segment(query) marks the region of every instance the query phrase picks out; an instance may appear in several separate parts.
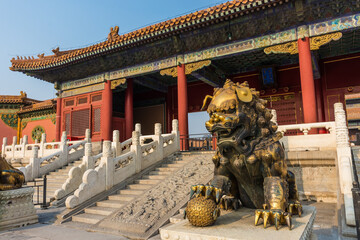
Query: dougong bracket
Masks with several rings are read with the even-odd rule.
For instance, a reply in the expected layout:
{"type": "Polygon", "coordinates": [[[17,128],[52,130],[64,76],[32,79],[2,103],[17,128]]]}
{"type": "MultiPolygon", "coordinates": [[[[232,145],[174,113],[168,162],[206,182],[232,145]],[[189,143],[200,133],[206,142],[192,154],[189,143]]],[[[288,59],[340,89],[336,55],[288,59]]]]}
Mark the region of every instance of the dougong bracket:
{"type": "MultiPolygon", "coordinates": [[[[340,39],[342,37],[342,33],[340,32],[335,32],[337,33],[332,33],[320,36],[312,37],[310,39],[310,50],[317,50],[322,46],[332,41],[336,41],[340,39]]],[[[292,41],[294,42],[290,42],[283,44],[277,45],[265,48],[264,51],[267,55],[272,53],[277,54],[285,53],[296,54],[298,53],[298,46],[296,41],[292,41]]]]}
{"type": "MultiPolygon", "coordinates": [[[[201,61],[193,63],[186,64],[185,69],[185,74],[187,75],[192,73],[193,72],[203,68],[204,67],[208,66],[211,64],[211,60],[203,60],[205,61],[201,61]]],[[[168,76],[177,77],[177,67],[173,67],[171,68],[165,69],[160,71],[160,74],[163,76],[167,75],[168,76]]]]}

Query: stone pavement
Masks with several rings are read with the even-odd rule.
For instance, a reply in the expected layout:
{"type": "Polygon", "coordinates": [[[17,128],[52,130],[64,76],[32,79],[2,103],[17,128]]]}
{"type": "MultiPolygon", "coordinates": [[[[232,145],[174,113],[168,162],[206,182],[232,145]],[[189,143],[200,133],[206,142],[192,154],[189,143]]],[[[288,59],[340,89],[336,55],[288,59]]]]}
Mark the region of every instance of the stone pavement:
{"type": "Polygon", "coordinates": [[[316,207],[317,211],[317,213],[313,228],[312,240],[325,240],[342,239],[338,237],[337,209],[336,203],[327,203],[307,201],[305,201],[301,203],[304,205],[308,205],[316,207]]]}
{"type": "Polygon", "coordinates": [[[123,237],[114,235],[91,232],[88,231],[64,227],[60,225],[52,225],[56,219],[56,215],[62,212],[65,208],[50,208],[52,209],[42,210],[38,209],[37,212],[39,216],[39,223],[20,228],[16,228],[11,230],[5,231],[0,231],[0,240],[65,240],[106,240],[123,240],[128,239],[123,237]]]}

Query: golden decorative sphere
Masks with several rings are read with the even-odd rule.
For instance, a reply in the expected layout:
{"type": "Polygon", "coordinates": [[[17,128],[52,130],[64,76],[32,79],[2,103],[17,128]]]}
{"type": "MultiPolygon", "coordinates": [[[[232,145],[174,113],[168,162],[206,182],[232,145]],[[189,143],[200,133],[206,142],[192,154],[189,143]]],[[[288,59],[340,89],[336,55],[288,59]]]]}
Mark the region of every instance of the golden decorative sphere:
{"type": "Polygon", "coordinates": [[[200,196],[192,199],[188,202],[186,209],[186,215],[189,221],[193,226],[202,227],[209,226],[215,223],[217,216],[218,211],[219,210],[215,211],[217,208],[214,200],[205,198],[204,196],[200,196]]]}

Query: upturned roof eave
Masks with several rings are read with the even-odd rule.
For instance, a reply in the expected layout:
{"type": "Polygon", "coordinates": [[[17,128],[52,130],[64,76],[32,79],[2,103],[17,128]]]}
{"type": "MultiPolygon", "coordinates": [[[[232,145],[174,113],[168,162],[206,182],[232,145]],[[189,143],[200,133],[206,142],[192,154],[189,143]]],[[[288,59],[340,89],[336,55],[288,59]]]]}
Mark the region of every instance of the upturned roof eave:
{"type": "Polygon", "coordinates": [[[58,48],[52,51],[56,54],[50,56],[38,55],[38,58],[12,59],[11,61],[12,65],[9,69],[12,71],[18,71],[46,81],[51,82],[41,77],[38,73],[45,71],[56,69],[82,62],[113,52],[117,52],[126,49],[153,42],[159,39],[172,36],[184,31],[189,31],[195,27],[200,28],[210,22],[214,24],[218,21],[222,21],[242,15],[251,13],[254,8],[263,8],[265,4],[273,6],[278,2],[287,2],[290,0],[259,0],[235,0],[202,10],[146,27],[120,36],[115,34],[112,39],[110,34],[114,33],[112,28],[107,40],[103,42],[84,48],[65,51],[61,52],[58,48]],[[168,24],[177,20],[185,20],[199,14],[207,16],[197,19],[185,21],[178,25],[174,26],[168,24]],[[160,26],[164,26],[160,30],[146,34],[141,36],[137,35],[145,31],[150,28],[154,28],[160,26]],[[223,10],[220,8],[227,8],[233,6],[229,9],[223,10]],[[203,13],[207,10],[207,14],[203,13]],[[211,16],[209,12],[212,12],[211,16]]]}

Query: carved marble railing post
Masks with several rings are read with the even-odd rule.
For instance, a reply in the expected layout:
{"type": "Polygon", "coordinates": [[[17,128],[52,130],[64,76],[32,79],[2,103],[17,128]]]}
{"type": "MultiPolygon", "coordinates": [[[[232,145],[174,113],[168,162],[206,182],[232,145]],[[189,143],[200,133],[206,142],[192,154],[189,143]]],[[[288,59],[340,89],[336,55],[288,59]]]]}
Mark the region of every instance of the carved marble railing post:
{"type": "Polygon", "coordinates": [[[114,167],[112,150],[110,141],[104,141],[103,144],[103,155],[101,159],[101,163],[105,163],[106,169],[106,177],[105,182],[106,186],[106,190],[111,189],[114,184],[114,167]]]}
{"type": "Polygon", "coordinates": [[[5,157],[5,148],[7,145],[7,137],[4,137],[3,140],[1,152],[1,156],[4,157],[5,157]]]}
{"type": "Polygon", "coordinates": [[[90,143],[86,143],[85,145],[83,161],[82,161],[84,165],[85,163],[86,169],[94,169],[95,163],[93,159],[92,152],[92,144],[90,143]]]}
{"type": "Polygon", "coordinates": [[[28,143],[28,136],[26,135],[24,135],[22,140],[23,140],[21,144],[22,144],[22,157],[25,158],[26,146],[28,143]]]}
{"type": "Polygon", "coordinates": [[[12,149],[12,154],[11,158],[12,160],[15,159],[15,147],[17,143],[17,137],[15,136],[13,136],[12,149]]]}
{"type": "Polygon", "coordinates": [[[142,135],[141,132],[141,124],[140,123],[136,123],[135,126],[135,131],[139,132],[140,137],[142,135]]]}
{"type": "MultiPolygon", "coordinates": [[[[33,147],[32,152],[32,154],[30,158],[29,163],[32,169],[31,170],[31,177],[30,175],[28,180],[27,178],[26,181],[30,181],[35,179],[35,178],[39,177],[40,165],[40,159],[38,157],[38,147],[33,147]]],[[[26,175],[25,177],[27,177],[26,175]]]]}
{"type": "Polygon", "coordinates": [[[23,138],[20,138],[19,143],[19,145],[22,145],[23,141],[23,138]]]}
{"type": "Polygon", "coordinates": [[[61,138],[60,147],[61,152],[62,152],[60,156],[61,160],[59,162],[59,167],[63,166],[67,161],[68,159],[68,151],[67,140],[67,136],[66,131],[63,131],[61,138]]]}
{"type": "Polygon", "coordinates": [[[141,171],[142,161],[142,155],[140,141],[140,136],[139,132],[135,131],[133,131],[132,134],[132,144],[130,148],[130,151],[134,151],[135,153],[135,159],[136,173],[140,172],[141,171]]]}
{"type": "Polygon", "coordinates": [[[354,178],[352,169],[352,158],[349,140],[349,134],[347,126],[347,122],[345,113],[342,103],[334,103],[335,117],[335,123],[336,137],[337,153],[338,165],[340,184],[341,192],[344,196],[345,214],[346,219],[346,223],[349,225],[355,226],[355,221],[354,208],[352,194],[352,183],[354,178]]]}
{"type": "Polygon", "coordinates": [[[172,132],[170,133],[175,134],[175,142],[177,151],[180,151],[180,135],[179,130],[178,121],[179,120],[176,119],[172,120],[172,132]]]}
{"type": "Polygon", "coordinates": [[[116,157],[120,155],[121,154],[121,150],[120,135],[119,130],[115,130],[113,131],[113,135],[112,148],[114,149],[115,155],[114,157],[116,157]]]}
{"type": "Polygon", "coordinates": [[[85,132],[85,139],[83,139],[87,141],[87,143],[89,143],[91,142],[91,133],[90,129],[86,129],[85,132]]]}
{"type": "Polygon", "coordinates": [[[163,157],[163,142],[162,131],[162,127],[160,123],[156,123],[154,129],[154,140],[157,141],[158,145],[157,149],[155,151],[159,159],[162,159],[163,157]]]}
{"type": "Polygon", "coordinates": [[[41,152],[40,156],[43,157],[44,157],[45,149],[46,138],[46,134],[44,133],[42,133],[41,137],[40,148],[40,152],[41,152]]]}
{"type": "Polygon", "coordinates": [[[271,121],[277,124],[278,126],[277,119],[277,114],[275,109],[271,109],[271,112],[272,116],[271,121]]]}

